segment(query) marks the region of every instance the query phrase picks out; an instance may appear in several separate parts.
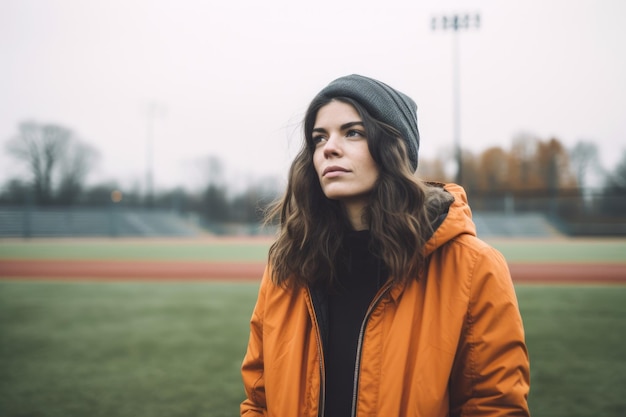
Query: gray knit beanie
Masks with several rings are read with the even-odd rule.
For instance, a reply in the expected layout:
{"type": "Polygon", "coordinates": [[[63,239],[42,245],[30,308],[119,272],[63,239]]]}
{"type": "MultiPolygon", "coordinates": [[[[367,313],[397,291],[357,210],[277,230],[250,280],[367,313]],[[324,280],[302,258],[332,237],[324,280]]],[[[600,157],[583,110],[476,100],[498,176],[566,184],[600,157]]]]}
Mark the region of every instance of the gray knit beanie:
{"type": "Polygon", "coordinates": [[[418,165],[418,154],[420,137],[417,125],[417,105],[412,99],[403,93],[377,80],[359,75],[353,74],[336,79],[318,93],[316,99],[322,97],[326,98],[345,97],[353,99],[363,106],[373,117],[393,127],[399,131],[406,144],[411,165],[415,171],[418,165]]]}

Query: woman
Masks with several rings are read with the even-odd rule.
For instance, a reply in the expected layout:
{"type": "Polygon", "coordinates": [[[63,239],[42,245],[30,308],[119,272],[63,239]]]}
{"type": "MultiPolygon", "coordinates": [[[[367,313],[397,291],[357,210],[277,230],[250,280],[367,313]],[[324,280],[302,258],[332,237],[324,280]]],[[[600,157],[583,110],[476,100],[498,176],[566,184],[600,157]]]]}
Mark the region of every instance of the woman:
{"type": "Polygon", "coordinates": [[[270,214],[280,216],[279,236],[269,250],[269,259],[252,317],[248,348],[241,369],[247,397],[241,405],[241,416],[315,416],[336,417],[359,416],[528,416],[529,365],[522,323],[508,268],[501,254],[477,238],[464,190],[458,185],[426,184],[415,177],[419,144],[415,103],[408,96],[376,80],[355,74],[334,80],[313,99],[304,118],[304,144],[291,166],[286,193],[270,214]]]}

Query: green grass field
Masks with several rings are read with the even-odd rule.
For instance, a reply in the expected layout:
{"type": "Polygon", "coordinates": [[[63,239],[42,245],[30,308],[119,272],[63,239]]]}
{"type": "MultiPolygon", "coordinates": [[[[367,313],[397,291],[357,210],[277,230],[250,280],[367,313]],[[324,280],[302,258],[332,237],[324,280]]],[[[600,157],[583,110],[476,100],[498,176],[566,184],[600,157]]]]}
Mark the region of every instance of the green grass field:
{"type": "MultiPolygon", "coordinates": [[[[114,260],[182,260],[265,261],[270,240],[262,239],[247,241],[228,240],[224,242],[213,240],[148,240],[144,241],[119,239],[83,240],[68,239],[46,240],[32,240],[9,239],[0,241],[0,259],[83,259],[114,260]]],[[[595,240],[587,239],[523,240],[500,239],[489,242],[503,253],[509,262],[612,262],[626,263],[626,239],[605,239],[595,240]]]]}
{"type": "MultiPolygon", "coordinates": [[[[143,417],[211,416],[216,417],[237,415],[239,403],[243,396],[239,368],[246,347],[249,318],[254,305],[258,283],[197,282],[193,283],[46,282],[0,279],[0,417],[96,416],[143,417]]],[[[534,416],[568,417],[589,416],[618,417],[626,413],[626,286],[592,285],[570,286],[518,285],[517,290],[526,330],[531,362],[532,382],[530,405],[534,416]]],[[[247,244],[241,247],[236,244],[177,242],[162,243],[48,241],[42,242],[4,242],[0,243],[0,259],[60,259],[228,259],[263,260],[266,254],[266,243],[247,244]]],[[[559,249],[533,244],[511,241],[497,247],[509,258],[525,261],[567,261],[570,255],[577,262],[624,262],[624,241],[574,242],[559,249]]]]}
{"type": "MultiPolygon", "coordinates": [[[[55,283],[0,281],[0,417],[43,416],[75,417],[92,416],[147,417],[204,416],[223,417],[236,415],[243,393],[238,372],[247,339],[247,325],[256,295],[257,283],[196,283],[55,283]]],[[[626,409],[626,364],[625,345],[626,286],[519,286],[517,290],[525,323],[532,367],[531,409],[536,416],[568,417],[585,416],[623,416],[626,409]]]]}
{"type": "Polygon", "coordinates": [[[181,416],[235,416],[243,394],[238,373],[247,337],[247,323],[253,307],[257,286],[253,284],[219,284],[50,283],[16,282],[0,282],[0,415],[4,417],[33,416],[132,416],[136,417],[181,416]]]}

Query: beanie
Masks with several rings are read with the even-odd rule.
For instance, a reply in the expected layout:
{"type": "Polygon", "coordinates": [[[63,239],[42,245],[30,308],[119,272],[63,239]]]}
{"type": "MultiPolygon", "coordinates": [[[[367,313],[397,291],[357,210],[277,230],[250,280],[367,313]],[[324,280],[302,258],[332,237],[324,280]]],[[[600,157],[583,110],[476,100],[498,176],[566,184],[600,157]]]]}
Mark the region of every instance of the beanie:
{"type": "Polygon", "coordinates": [[[360,75],[352,74],[334,80],[318,93],[317,98],[326,98],[345,97],[353,99],[363,106],[373,117],[393,127],[399,131],[406,145],[409,159],[413,170],[417,170],[419,143],[420,139],[417,124],[417,105],[412,99],[403,93],[377,80],[360,75]]]}

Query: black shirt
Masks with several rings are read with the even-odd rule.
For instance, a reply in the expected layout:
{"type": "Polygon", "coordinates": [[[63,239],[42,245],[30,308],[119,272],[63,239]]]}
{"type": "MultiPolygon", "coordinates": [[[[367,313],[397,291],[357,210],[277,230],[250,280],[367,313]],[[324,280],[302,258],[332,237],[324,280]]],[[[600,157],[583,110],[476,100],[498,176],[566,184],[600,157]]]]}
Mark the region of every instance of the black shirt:
{"type": "Polygon", "coordinates": [[[356,354],[360,330],[368,308],[383,280],[380,261],[369,251],[370,231],[349,232],[343,243],[343,254],[339,259],[337,281],[328,295],[328,311],[329,323],[327,344],[325,353],[326,390],[325,417],[347,417],[351,414],[355,376],[356,354]]]}

